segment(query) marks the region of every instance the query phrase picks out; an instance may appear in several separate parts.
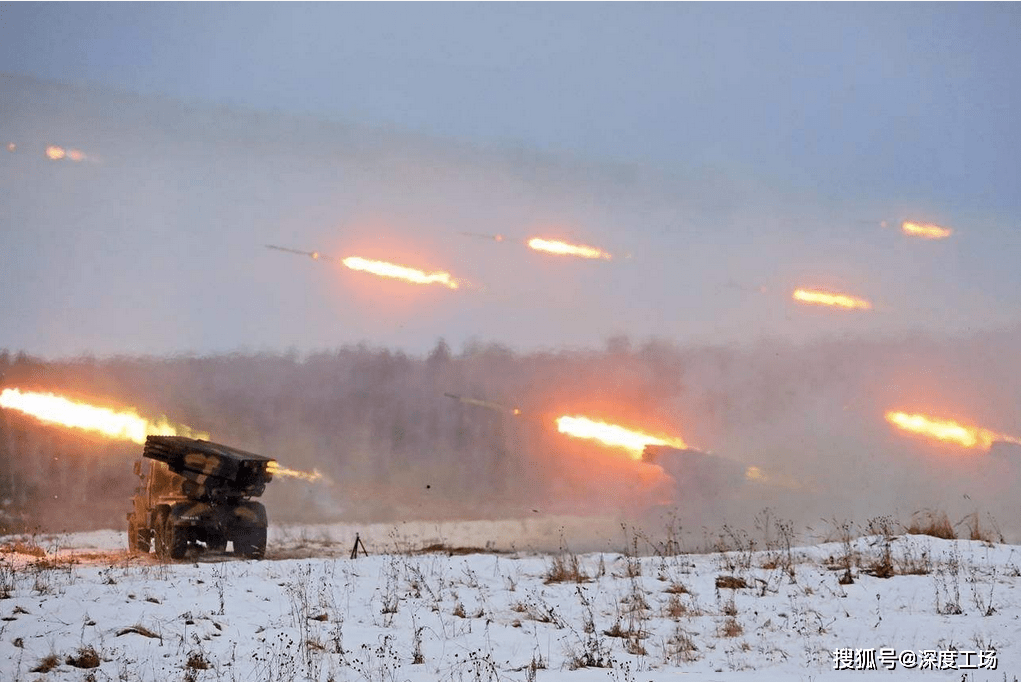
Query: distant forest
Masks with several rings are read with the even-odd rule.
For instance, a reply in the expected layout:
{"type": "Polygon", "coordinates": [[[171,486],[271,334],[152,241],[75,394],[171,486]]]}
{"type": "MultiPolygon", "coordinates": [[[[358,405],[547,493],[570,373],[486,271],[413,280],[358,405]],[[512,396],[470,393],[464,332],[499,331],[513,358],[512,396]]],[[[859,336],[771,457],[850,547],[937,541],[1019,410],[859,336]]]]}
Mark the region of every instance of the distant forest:
{"type": "MultiPolygon", "coordinates": [[[[264,497],[273,521],[370,520],[515,517],[537,513],[628,514],[654,505],[685,504],[658,467],[634,461],[624,452],[558,433],[553,419],[562,414],[584,415],[686,440],[690,445],[803,482],[801,498],[777,489],[774,502],[810,519],[843,513],[861,516],[930,507],[994,509],[1006,527],[1019,509],[1003,488],[1017,480],[1015,459],[955,451],[897,433],[882,419],[885,408],[914,408],[960,417],[1009,433],[1021,433],[1021,367],[1016,352],[1021,332],[1012,329],[963,339],[836,340],[800,347],[763,342],[744,348],[709,347],[685,349],[657,341],[635,344],[625,338],[610,339],[601,349],[518,353],[499,345],[471,344],[455,354],[442,340],[424,357],[361,345],[308,354],[240,354],[206,357],[117,357],[43,361],[20,353],[0,352],[0,386],[50,392],[112,408],[134,408],[145,418],[161,417],[209,433],[212,440],[275,457],[287,468],[321,470],[328,482],[274,479],[264,497]],[[451,399],[446,393],[499,404],[489,407],[451,399]]],[[[0,530],[74,530],[123,527],[136,481],[131,466],[142,446],[43,423],[10,409],[0,411],[0,530]]],[[[727,508],[728,513],[749,520],[756,509],[727,508]]]]}

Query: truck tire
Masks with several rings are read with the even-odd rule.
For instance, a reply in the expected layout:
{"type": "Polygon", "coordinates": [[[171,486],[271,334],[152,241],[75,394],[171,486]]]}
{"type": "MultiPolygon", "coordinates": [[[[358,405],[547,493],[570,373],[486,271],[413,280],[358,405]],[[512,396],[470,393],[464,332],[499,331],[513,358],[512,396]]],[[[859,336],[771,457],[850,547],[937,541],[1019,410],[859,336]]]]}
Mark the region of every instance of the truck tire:
{"type": "Polygon", "coordinates": [[[251,559],[260,559],[264,557],[267,541],[267,529],[264,527],[256,527],[239,530],[233,541],[234,553],[243,557],[251,559]]]}
{"type": "Polygon", "coordinates": [[[227,543],[227,539],[221,532],[208,532],[205,540],[207,550],[211,552],[221,553],[225,551],[227,543]]]}
{"type": "Polygon", "coordinates": [[[188,545],[188,530],[176,525],[172,517],[168,517],[166,521],[166,527],[165,534],[168,544],[168,550],[169,558],[173,560],[179,560],[184,558],[188,545]]]}

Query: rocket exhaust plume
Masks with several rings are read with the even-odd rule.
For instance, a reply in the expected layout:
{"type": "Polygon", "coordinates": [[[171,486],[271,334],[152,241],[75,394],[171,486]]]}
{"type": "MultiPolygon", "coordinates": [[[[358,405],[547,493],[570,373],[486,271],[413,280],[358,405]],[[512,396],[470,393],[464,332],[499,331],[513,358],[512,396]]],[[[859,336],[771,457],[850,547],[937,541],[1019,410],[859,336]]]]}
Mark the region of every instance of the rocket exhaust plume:
{"type": "Polygon", "coordinates": [[[933,224],[927,224],[904,221],[901,228],[903,234],[910,236],[933,240],[938,240],[950,237],[953,233],[953,229],[941,227],[933,224]]]}
{"type": "Polygon", "coordinates": [[[595,420],[580,416],[560,416],[555,421],[559,432],[577,438],[592,439],[610,447],[621,447],[628,451],[632,458],[641,460],[643,451],[646,445],[664,445],[682,449],[688,448],[682,438],[672,437],[658,437],[637,430],[633,430],[617,425],[595,420]]]}
{"type": "Polygon", "coordinates": [[[872,303],[865,299],[851,295],[812,289],[797,288],[792,294],[792,298],[797,301],[808,304],[825,306],[849,310],[868,310],[872,308],[872,303]]]}
{"type": "Polygon", "coordinates": [[[566,255],[589,259],[603,259],[608,260],[612,259],[612,255],[596,247],[585,245],[577,245],[557,240],[549,240],[536,237],[528,240],[527,245],[534,250],[555,255],[566,255]]]}
{"type": "Polygon", "coordinates": [[[295,478],[309,482],[314,482],[324,479],[323,475],[316,469],[311,472],[300,471],[282,467],[279,463],[274,460],[268,464],[268,472],[275,477],[295,478]]]}
{"type": "MultiPolygon", "coordinates": [[[[57,145],[48,145],[45,150],[45,155],[48,159],[56,161],[62,160],[66,158],[74,162],[81,162],[88,158],[86,154],[80,150],[72,148],[66,149],[57,145]]],[[[17,147],[9,144],[8,151],[14,151],[17,147]]]]}
{"type": "Polygon", "coordinates": [[[885,416],[887,421],[902,430],[928,438],[970,449],[987,449],[995,442],[1005,442],[1021,444],[1021,439],[979,427],[964,425],[952,420],[938,418],[922,414],[915,414],[896,411],[886,411],[885,416]]]}
{"type": "Polygon", "coordinates": [[[367,272],[382,277],[397,279],[407,282],[421,285],[440,284],[451,289],[459,289],[459,283],[448,273],[443,271],[427,272],[421,270],[384,261],[372,260],[354,256],[342,259],[343,265],[353,270],[367,272]]]}
{"type": "Polygon", "coordinates": [[[15,388],[8,388],[0,392],[0,407],[20,411],[45,423],[80,429],[100,434],[106,437],[143,444],[147,435],[177,435],[195,438],[208,439],[208,434],[197,432],[186,426],[173,424],[163,418],[156,421],[148,420],[138,415],[134,409],[116,411],[108,408],[97,407],[80,401],[74,401],[49,393],[23,392],[15,388]]]}

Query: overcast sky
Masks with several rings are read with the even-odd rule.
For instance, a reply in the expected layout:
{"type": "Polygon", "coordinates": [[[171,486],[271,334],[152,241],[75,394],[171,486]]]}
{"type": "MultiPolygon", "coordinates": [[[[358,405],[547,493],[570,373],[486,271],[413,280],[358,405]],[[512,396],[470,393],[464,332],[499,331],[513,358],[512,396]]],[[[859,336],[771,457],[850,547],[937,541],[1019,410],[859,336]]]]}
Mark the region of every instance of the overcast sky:
{"type": "Polygon", "coordinates": [[[0,347],[46,355],[324,348],[361,341],[420,352],[443,336],[456,347],[472,337],[524,348],[599,345],[613,333],[721,344],[774,336],[800,341],[821,336],[895,334],[919,329],[947,334],[1017,324],[1021,307],[1017,112],[1021,103],[1021,11],[1017,4],[309,4],[14,3],[0,9],[0,141],[19,145],[0,157],[4,190],[0,199],[0,347]],[[410,264],[450,270],[474,284],[462,290],[409,291],[330,264],[264,250],[265,242],[345,256],[394,253],[410,264]],[[541,233],[602,245],[616,254],[611,262],[572,262],[534,255],[517,240],[541,233]],[[809,310],[789,301],[793,287],[825,285],[869,297],[876,307],[867,314],[809,310]],[[937,243],[911,240],[894,229],[905,218],[952,226],[954,237],[937,243]],[[46,161],[45,144],[80,145],[89,162],[46,161]],[[462,231],[508,234],[501,244],[458,235],[462,231]]]}

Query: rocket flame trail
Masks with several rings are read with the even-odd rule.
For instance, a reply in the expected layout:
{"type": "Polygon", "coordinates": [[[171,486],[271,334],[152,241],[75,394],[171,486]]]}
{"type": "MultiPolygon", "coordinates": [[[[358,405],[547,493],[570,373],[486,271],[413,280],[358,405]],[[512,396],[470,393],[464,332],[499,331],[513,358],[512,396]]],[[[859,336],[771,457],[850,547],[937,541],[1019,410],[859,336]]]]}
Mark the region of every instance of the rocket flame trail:
{"type": "Polygon", "coordinates": [[[1021,439],[979,427],[963,425],[953,420],[936,418],[921,414],[913,414],[897,411],[887,411],[884,416],[888,422],[905,431],[966,448],[987,449],[996,441],[1021,444],[1021,439]]]}
{"type": "Polygon", "coordinates": [[[902,225],[902,233],[906,235],[933,240],[945,239],[953,234],[953,230],[932,224],[924,224],[906,221],[902,225]]]}
{"type": "Polygon", "coordinates": [[[295,470],[280,466],[276,461],[271,461],[268,465],[268,470],[270,474],[276,477],[280,477],[295,478],[309,482],[313,482],[323,479],[323,475],[319,471],[315,469],[311,472],[307,472],[295,470]]]}
{"type": "Polygon", "coordinates": [[[52,160],[60,160],[65,158],[66,152],[61,146],[51,145],[45,148],[45,153],[46,157],[52,160]]]}
{"type": "Polygon", "coordinates": [[[792,298],[797,301],[809,304],[821,305],[851,310],[857,309],[862,310],[868,310],[872,308],[872,304],[868,300],[845,294],[798,288],[793,292],[792,298]]]}
{"type": "Polygon", "coordinates": [[[604,259],[608,260],[612,259],[612,255],[598,248],[586,245],[576,245],[556,240],[549,240],[536,237],[528,240],[527,245],[534,250],[557,255],[567,255],[590,259],[604,259]]]}
{"type": "Polygon", "coordinates": [[[196,438],[208,439],[208,434],[196,432],[186,426],[170,424],[164,417],[155,422],[141,417],[132,409],[117,411],[63,398],[50,393],[25,392],[8,388],[0,392],[0,407],[18,410],[43,422],[94,432],[110,438],[133,441],[140,444],[144,443],[147,435],[178,435],[196,438]]]}
{"type": "Polygon", "coordinates": [[[362,271],[384,277],[393,278],[412,283],[425,285],[437,283],[452,289],[457,289],[459,284],[449,273],[441,271],[428,273],[417,269],[383,261],[371,260],[353,256],[342,259],[342,264],[353,270],[362,271]]]}
{"type": "Polygon", "coordinates": [[[641,459],[643,451],[646,445],[665,445],[682,449],[688,447],[682,439],[674,437],[658,437],[639,431],[628,429],[618,425],[593,420],[579,416],[561,416],[555,420],[559,432],[578,438],[594,439],[608,446],[625,448],[634,459],[641,459]]]}

